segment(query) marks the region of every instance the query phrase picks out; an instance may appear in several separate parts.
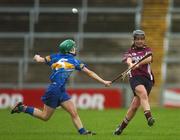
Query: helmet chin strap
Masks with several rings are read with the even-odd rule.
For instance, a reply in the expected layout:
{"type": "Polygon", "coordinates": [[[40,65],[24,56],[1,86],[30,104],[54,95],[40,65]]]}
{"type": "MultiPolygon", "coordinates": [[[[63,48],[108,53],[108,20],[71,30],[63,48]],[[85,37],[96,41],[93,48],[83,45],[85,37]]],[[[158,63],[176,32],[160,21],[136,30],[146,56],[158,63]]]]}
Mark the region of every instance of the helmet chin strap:
{"type": "Polygon", "coordinates": [[[139,50],[144,49],[144,45],[141,47],[139,47],[135,45],[136,49],[139,50]]]}
{"type": "Polygon", "coordinates": [[[72,53],[71,52],[67,53],[70,54],[74,56],[76,56],[76,53],[72,53]]]}

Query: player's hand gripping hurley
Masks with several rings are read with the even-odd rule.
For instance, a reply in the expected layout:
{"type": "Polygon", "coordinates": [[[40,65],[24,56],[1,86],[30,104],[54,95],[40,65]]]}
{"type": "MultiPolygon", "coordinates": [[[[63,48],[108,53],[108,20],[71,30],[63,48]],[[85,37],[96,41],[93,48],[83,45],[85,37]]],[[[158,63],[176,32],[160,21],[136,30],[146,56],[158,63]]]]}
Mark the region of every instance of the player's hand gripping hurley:
{"type": "Polygon", "coordinates": [[[133,69],[141,62],[152,55],[151,53],[150,53],[146,55],[136,63],[131,67],[126,70],[115,77],[111,82],[113,83],[120,78],[124,79],[126,77],[127,73],[133,69]]]}

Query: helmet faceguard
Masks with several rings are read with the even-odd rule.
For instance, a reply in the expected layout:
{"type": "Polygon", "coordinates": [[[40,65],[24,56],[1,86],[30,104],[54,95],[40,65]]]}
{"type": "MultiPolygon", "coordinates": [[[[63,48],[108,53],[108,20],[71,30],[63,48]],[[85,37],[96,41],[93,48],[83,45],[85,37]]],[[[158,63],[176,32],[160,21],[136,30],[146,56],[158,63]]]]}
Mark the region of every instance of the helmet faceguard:
{"type": "Polygon", "coordinates": [[[136,30],[134,31],[133,32],[133,37],[136,38],[137,36],[141,36],[145,37],[145,32],[142,30],[136,30]]]}
{"type": "Polygon", "coordinates": [[[76,47],[76,43],[72,40],[70,39],[68,39],[64,41],[58,45],[59,50],[61,54],[65,54],[69,53],[72,49],[76,47]]]}
{"type": "Polygon", "coordinates": [[[134,48],[141,48],[145,46],[145,32],[141,30],[137,30],[133,31],[133,34],[134,42],[132,46],[134,48]]]}

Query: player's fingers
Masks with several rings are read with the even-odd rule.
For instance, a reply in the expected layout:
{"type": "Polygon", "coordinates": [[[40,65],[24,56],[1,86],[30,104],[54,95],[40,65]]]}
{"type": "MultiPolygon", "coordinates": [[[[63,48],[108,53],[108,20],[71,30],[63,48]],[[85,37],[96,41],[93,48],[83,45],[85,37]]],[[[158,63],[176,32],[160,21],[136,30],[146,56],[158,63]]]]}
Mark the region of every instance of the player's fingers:
{"type": "Polygon", "coordinates": [[[33,58],[33,60],[37,60],[39,58],[37,57],[41,57],[40,56],[36,54],[33,58]]]}
{"type": "Polygon", "coordinates": [[[34,55],[33,60],[36,60],[37,56],[38,55],[34,55]]]}
{"type": "Polygon", "coordinates": [[[110,83],[106,83],[105,86],[105,87],[109,87],[111,84],[110,83]]]}
{"type": "Polygon", "coordinates": [[[105,87],[110,87],[109,83],[108,85],[105,85],[105,87]]]}

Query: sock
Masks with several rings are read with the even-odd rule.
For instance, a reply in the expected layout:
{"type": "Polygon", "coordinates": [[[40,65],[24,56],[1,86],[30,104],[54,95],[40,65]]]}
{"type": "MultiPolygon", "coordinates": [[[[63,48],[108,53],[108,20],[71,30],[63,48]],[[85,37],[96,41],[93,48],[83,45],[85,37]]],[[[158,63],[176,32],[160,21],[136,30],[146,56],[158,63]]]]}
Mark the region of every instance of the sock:
{"type": "Polygon", "coordinates": [[[128,124],[130,120],[129,120],[126,116],[120,126],[120,128],[122,131],[125,127],[126,129],[126,127],[128,124]]]}
{"type": "Polygon", "coordinates": [[[20,112],[24,112],[24,105],[22,105],[18,107],[18,109],[20,112]]]}
{"type": "Polygon", "coordinates": [[[24,112],[29,114],[32,115],[33,115],[34,109],[34,107],[30,107],[28,106],[26,107],[24,112]]]}
{"type": "Polygon", "coordinates": [[[144,113],[145,116],[148,122],[149,118],[152,118],[151,111],[149,110],[145,110],[144,113]]]}
{"type": "Polygon", "coordinates": [[[82,134],[87,131],[83,128],[81,128],[77,131],[81,134],[82,134]]]}

